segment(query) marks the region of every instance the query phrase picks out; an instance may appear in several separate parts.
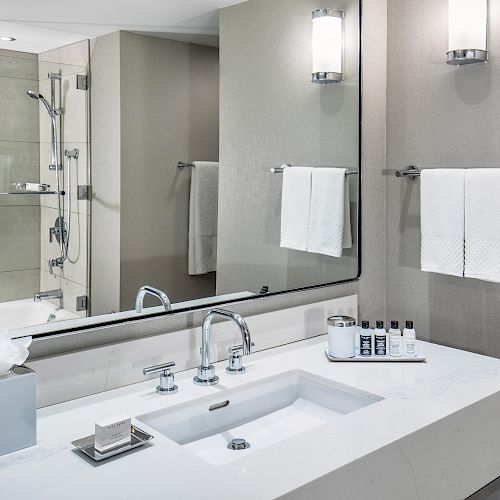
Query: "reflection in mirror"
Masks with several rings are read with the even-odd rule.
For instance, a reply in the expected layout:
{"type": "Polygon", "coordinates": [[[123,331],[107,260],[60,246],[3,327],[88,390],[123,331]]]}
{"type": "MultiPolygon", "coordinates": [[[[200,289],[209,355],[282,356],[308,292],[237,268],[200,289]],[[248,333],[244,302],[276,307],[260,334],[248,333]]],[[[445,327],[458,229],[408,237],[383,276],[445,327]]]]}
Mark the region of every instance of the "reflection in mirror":
{"type": "Polygon", "coordinates": [[[213,11],[207,30],[207,17],[199,17],[199,26],[184,27],[178,13],[170,20],[175,29],[159,31],[151,19],[151,29],[124,31],[112,26],[96,35],[82,35],[70,23],[61,31],[21,23],[0,22],[0,29],[17,40],[0,42],[0,224],[3,237],[0,270],[0,327],[11,329],[42,325],[40,332],[63,320],[73,328],[83,317],[88,324],[195,307],[355,279],[358,275],[359,157],[359,1],[325,0],[319,5],[308,0],[249,0],[213,11]],[[313,79],[313,11],[335,18],[336,34],[316,36],[313,79]]]}

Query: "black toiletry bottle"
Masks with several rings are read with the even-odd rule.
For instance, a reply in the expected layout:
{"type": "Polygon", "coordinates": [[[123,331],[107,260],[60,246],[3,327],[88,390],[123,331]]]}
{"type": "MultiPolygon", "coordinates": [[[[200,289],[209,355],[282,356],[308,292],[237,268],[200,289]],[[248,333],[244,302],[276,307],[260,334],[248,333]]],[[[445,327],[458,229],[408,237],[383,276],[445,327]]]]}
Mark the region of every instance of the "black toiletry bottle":
{"type": "Polygon", "coordinates": [[[372,356],[372,332],[368,321],[362,321],[362,327],[359,338],[360,342],[360,356],[372,356]]]}
{"type": "Polygon", "coordinates": [[[384,328],[384,321],[376,321],[376,328],[374,332],[374,354],[377,356],[387,356],[387,334],[384,328]]]}

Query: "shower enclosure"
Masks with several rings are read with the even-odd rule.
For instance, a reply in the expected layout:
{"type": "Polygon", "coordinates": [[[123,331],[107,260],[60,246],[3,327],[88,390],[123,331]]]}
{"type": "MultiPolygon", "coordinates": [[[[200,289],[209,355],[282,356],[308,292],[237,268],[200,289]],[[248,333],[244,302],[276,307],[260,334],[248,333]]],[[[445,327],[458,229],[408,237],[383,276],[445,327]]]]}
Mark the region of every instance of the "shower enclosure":
{"type": "Polygon", "coordinates": [[[2,110],[4,115],[11,118],[10,124],[13,130],[0,132],[0,192],[0,228],[6,237],[3,254],[4,262],[12,262],[11,266],[4,264],[0,270],[0,299],[4,319],[9,316],[9,309],[18,310],[21,305],[26,314],[15,314],[21,324],[0,325],[12,328],[30,325],[31,318],[37,318],[33,324],[40,323],[39,316],[47,314],[47,321],[89,315],[89,242],[90,218],[89,111],[87,84],[89,69],[89,41],[84,41],[36,55],[3,50],[0,55],[9,64],[0,65],[0,85],[9,85],[13,97],[2,110]],[[32,297],[42,291],[42,301],[34,302],[32,297]],[[2,74],[9,67],[12,74],[2,74]]]}

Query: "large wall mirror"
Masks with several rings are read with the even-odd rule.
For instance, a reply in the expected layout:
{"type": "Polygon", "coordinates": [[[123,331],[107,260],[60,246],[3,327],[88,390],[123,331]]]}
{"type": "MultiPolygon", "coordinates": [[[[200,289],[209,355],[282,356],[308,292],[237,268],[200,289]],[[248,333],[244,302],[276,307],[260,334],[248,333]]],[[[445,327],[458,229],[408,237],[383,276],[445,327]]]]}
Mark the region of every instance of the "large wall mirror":
{"type": "Polygon", "coordinates": [[[249,0],[241,2],[215,1],[208,7],[194,1],[158,2],[149,12],[123,8],[107,16],[95,1],[77,22],[68,5],[51,18],[49,12],[22,12],[23,6],[10,5],[0,26],[0,224],[2,258],[0,262],[0,328],[32,333],[128,319],[353,280],[359,276],[360,150],[360,0],[249,0]]]}

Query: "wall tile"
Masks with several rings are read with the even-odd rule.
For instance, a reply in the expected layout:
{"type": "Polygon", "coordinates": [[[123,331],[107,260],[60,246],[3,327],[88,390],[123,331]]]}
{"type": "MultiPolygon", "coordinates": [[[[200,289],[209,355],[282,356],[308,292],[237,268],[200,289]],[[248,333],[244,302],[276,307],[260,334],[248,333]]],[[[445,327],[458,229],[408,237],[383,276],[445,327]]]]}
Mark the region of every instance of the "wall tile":
{"type": "Polygon", "coordinates": [[[40,226],[40,206],[4,206],[0,208],[0,233],[2,236],[2,257],[0,260],[0,271],[7,271],[39,268],[40,254],[40,240],[39,236],[40,226]]]}
{"type": "Polygon", "coordinates": [[[0,302],[2,302],[30,298],[39,290],[39,269],[27,269],[25,270],[0,272],[0,302]]]}
{"type": "Polygon", "coordinates": [[[4,76],[12,78],[17,78],[33,80],[38,80],[38,67],[36,59],[16,57],[13,55],[5,55],[0,52],[0,76],[4,76]]]}
{"type": "MultiPolygon", "coordinates": [[[[15,183],[28,181],[37,183],[40,182],[39,175],[39,146],[37,143],[4,141],[0,141],[0,192],[8,192],[15,191],[15,183]]],[[[9,205],[38,205],[40,197],[20,195],[21,196],[0,196],[0,206],[9,205]]]]}
{"type": "Polygon", "coordinates": [[[38,142],[39,138],[39,134],[37,102],[26,95],[27,90],[37,90],[37,84],[32,80],[2,77],[0,77],[0,108],[2,111],[0,114],[0,140],[19,141],[38,142]]]}

